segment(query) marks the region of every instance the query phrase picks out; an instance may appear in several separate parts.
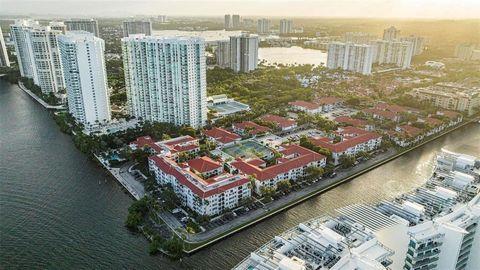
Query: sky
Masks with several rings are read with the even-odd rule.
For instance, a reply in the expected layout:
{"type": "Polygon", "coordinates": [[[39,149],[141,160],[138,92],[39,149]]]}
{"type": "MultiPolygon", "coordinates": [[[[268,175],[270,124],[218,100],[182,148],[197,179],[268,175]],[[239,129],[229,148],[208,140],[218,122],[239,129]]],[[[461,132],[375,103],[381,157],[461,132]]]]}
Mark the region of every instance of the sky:
{"type": "Polygon", "coordinates": [[[480,18],[480,0],[185,0],[51,0],[0,0],[0,14],[6,15],[52,15],[75,16],[100,16],[115,17],[141,15],[200,16],[217,16],[234,13],[246,16],[321,17],[354,17],[377,18],[480,18]]]}

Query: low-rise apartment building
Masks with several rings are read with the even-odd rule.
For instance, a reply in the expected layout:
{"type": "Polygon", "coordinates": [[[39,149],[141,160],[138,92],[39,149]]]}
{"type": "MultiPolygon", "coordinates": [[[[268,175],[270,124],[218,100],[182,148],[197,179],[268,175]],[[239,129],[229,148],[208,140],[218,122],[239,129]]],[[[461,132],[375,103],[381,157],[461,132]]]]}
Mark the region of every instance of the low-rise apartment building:
{"type": "Polygon", "coordinates": [[[294,120],[275,115],[267,114],[268,115],[261,116],[259,119],[265,122],[273,123],[274,124],[282,131],[289,131],[294,130],[297,126],[297,122],[294,120]]]}

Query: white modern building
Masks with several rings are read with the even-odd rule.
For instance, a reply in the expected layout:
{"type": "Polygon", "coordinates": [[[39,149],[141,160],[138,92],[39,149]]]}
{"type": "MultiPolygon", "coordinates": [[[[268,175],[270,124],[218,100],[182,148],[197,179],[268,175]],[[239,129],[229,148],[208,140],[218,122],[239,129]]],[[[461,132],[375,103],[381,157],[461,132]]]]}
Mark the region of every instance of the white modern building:
{"type": "Polygon", "coordinates": [[[231,69],[235,72],[249,72],[257,69],[259,40],[257,35],[243,34],[239,36],[230,36],[230,65],[231,69]]]}
{"type": "Polygon", "coordinates": [[[57,30],[62,32],[62,34],[65,34],[66,30],[67,32],[67,27],[64,22],[56,21],[51,21],[49,24],[50,28],[53,30],[57,30]]]}
{"type": "Polygon", "coordinates": [[[28,20],[16,20],[14,24],[10,25],[11,38],[14,44],[15,49],[15,53],[17,57],[17,61],[19,68],[21,76],[32,79],[34,78],[34,64],[33,57],[31,53],[29,38],[28,29],[33,29],[33,27],[40,27],[38,21],[28,20]]]}
{"type": "Polygon", "coordinates": [[[394,40],[398,40],[400,37],[400,30],[396,28],[393,26],[390,27],[384,30],[383,36],[383,40],[393,41],[394,40]]]}
{"type": "Polygon", "coordinates": [[[9,67],[10,65],[10,63],[7,50],[6,48],[5,41],[3,35],[3,33],[1,27],[0,28],[0,67],[9,67]]]}
{"type": "Polygon", "coordinates": [[[228,68],[230,67],[230,44],[229,40],[223,40],[217,42],[217,46],[215,52],[216,60],[216,64],[221,67],[228,68]]]}
{"type": "Polygon", "coordinates": [[[97,37],[99,37],[99,31],[98,24],[97,20],[93,19],[69,19],[71,20],[67,20],[64,22],[67,28],[67,31],[84,31],[92,33],[97,37]]]}
{"type": "Polygon", "coordinates": [[[279,23],[279,33],[282,34],[286,34],[293,33],[293,24],[292,20],[285,19],[281,19],[279,23]]]}
{"type": "Polygon", "coordinates": [[[406,37],[401,37],[400,40],[401,41],[411,42],[413,45],[414,55],[418,55],[422,53],[423,53],[425,39],[423,37],[411,35],[406,37]]]}
{"type": "Polygon", "coordinates": [[[17,54],[17,57],[22,76],[33,79],[34,83],[39,86],[43,94],[56,93],[64,88],[64,83],[57,44],[57,36],[63,33],[59,30],[52,30],[50,26],[41,26],[36,22],[28,20],[18,20],[11,27],[11,32],[17,54]]]}
{"type": "Polygon", "coordinates": [[[258,20],[257,32],[260,34],[266,34],[270,32],[270,27],[271,21],[269,19],[263,18],[258,20]]]}
{"type": "Polygon", "coordinates": [[[111,119],[110,108],[104,57],[105,46],[103,40],[86,31],[70,31],[63,35],[58,36],[58,41],[63,72],[65,75],[65,83],[67,94],[69,111],[76,120],[78,122],[83,124],[87,130],[91,127],[96,127],[103,124],[107,124],[111,119]]]}
{"type": "Polygon", "coordinates": [[[224,17],[224,27],[227,31],[228,30],[232,28],[232,19],[230,14],[226,14],[224,17]]]}
{"type": "Polygon", "coordinates": [[[122,46],[128,105],[130,115],[150,121],[172,123],[178,125],[188,125],[198,129],[206,124],[207,116],[206,77],[205,40],[199,37],[162,37],[138,35],[122,38],[122,46]]]}
{"type": "Polygon", "coordinates": [[[327,67],[331,69],[335,69],[339,68],[345,70],[353,71],[361,73],[365,75],[371,74],[372,65],[373,59],[373,49],[371,45],[361,44],[345,43],[337,42],[333,42],[328,45],[327,63],[327,67]]]}
{"type": "Polygon", "coordinates": [[[123,35],[124,37],[128,37],[129,35],[138,34],[143,34],[149,37],[152,33],[152,25],[150,20],[128,20],[123,22],[123,35]]]}
{"type": "Polygon", "coordinates": [[[381,65],[384,64],[393,64],[400,68],[405,69],[410,68],[412,59],[415,51],[414,43],[406,41],[379,40],[374,43],[373,61],[381,65]]]}

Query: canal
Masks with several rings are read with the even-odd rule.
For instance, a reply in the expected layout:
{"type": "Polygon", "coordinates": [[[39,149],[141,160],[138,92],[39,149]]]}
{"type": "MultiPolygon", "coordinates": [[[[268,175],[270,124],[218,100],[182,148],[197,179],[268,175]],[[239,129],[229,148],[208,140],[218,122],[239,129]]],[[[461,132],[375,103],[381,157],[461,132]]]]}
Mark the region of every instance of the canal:
{"type": "Polygon", "coordinates": [[[124,226],[127,209],[132,200],[110,176],[75,148],[70,137],[60,132],[48,111],[34,101],[17,87],[0,80],[0,269],[7,269],[169,269],[229,269],[258,247],[279,233],[301,222],[319,215],[331,213],[336,208],[357,202],[371,203],[386,198],[391,198],[421,185],[432,170],[434,154],[442,148],[480,156],[480,124],[471,124],[365,174],[351,181],[228,238],[178,262],[174,262],[160,255],[148,256],[148,244],[143,236],[130,233],[124,226]]]}

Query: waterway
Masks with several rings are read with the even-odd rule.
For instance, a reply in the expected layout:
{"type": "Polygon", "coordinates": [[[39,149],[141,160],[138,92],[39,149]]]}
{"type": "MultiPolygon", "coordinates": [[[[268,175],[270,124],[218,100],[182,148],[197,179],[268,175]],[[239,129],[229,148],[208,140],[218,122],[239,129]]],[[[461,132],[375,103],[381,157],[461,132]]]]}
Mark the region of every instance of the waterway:
{"type": "Polygon", "coordinates": [[[356,179],[275,216],[177,262],[172,261],[162,255],[148,256],[148,244],[143,236],[130,233],[123,225],[132,199],[122,191],[121,187],[98,166],[75,148],[70,137],[60,132],[49,112],[17,87],[0,80],[0,269],[216,269],[229,269],[258,247],[276,235],[298,223],[323,214],[331,213],[335,208],[358,202],[368,203],[395,196],[420,186],[432,170],[434,154],[443,148],[480,156],[480,124],[472,124],[413,151],[356,179]]]}
{"type": "Polygon", "coordinates": [[[319,50],[309,49],[302,48],[297,46],[291,47],[275,47],[259,48],[258,57],[260,61],[265,60],[269,64],[300,65],[305,64],[309,64],[317,66],[321,64],[326,64],[327,58],[327,53],[319,50]]]}

